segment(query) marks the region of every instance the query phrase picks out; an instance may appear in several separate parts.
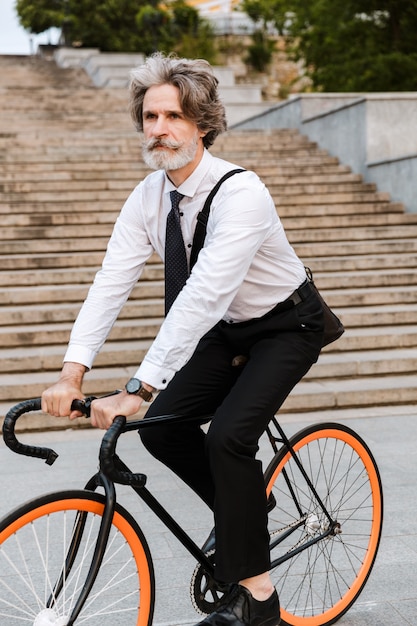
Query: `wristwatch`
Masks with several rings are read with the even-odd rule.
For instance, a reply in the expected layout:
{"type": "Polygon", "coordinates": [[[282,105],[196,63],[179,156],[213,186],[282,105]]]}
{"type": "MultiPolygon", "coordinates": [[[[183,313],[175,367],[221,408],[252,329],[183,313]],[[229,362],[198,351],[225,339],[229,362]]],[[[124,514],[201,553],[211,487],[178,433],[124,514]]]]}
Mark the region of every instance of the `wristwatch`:
{"type": "Polygon", "coordinates": [[[126,383],[125,388],[128,394],[131,394],[139,396],[147,402],[151,402],[153,399],[153,394],[149,391],[143,387],[142,382],[136,378],[132,378],[126,383]]]}

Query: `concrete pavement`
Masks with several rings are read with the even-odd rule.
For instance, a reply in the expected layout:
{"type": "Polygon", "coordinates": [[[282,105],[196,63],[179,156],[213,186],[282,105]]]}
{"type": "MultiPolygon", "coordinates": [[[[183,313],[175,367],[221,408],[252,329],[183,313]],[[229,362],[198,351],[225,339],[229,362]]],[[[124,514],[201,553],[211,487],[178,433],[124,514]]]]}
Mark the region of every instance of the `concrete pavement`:
{"type": "MultiPolygon", "coordinates": [[[[385,511],[383,536],[376,564],[365,589],[355,605],[338,623],[342,626],[417,626],[417,492],[415,486],[417,471],[417,408],[408,406],[379,409],[336,411],[319,414],[306,414],[284,415],[281,420],[290,434],[313,422],[330,420],[349,424],[363,437],[370,447],[379,465],[384,489],[385,511]]],[[[61,455],[51,468],[42,461],[17,456],[0,443],[0,516],[26,500],[48,491],[82,487],[91,474],[96,471],[98,451],[101,433],[94,430],[82,429],[19,435],[22,440],[40,445],[44,444],[54,448],[61,455]]],[[[182,547],[133,493],[122,487],[118,489],[119,498],[138,520],[149,542],[154,560],[157,587],[154,626],[181,626],[197,624],[202,618],[192,609],[188,586],[195,564],[182,547]]],[[[122,440],[119,453],[129,466],[148,475],[148,486],[197,542],[203,542],[213,524],[210,513],[180,481],[150,456],[139,443],[136,433],[127,433],[122,440]]],[[[261,457],[269,458],[268,442],[261,442],[261,457]]]]}

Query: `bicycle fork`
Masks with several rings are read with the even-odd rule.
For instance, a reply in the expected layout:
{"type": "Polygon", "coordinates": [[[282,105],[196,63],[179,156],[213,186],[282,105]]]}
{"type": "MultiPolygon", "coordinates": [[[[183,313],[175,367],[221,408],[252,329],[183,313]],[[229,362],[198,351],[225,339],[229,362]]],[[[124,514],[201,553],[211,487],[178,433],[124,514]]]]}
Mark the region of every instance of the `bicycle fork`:
{"type": "MultiPolygon", "coordinates": [[[[65,626],[74,625],[88,598],[100,569],[106,549],[111,528],[116,502],[116,494],[114,482],[106,477],[103,473],[99,472],[90,479],[84,488],[89,491],[94,491],[100,486],[104,488],[105,494],[105,500],[104,509],[90,567],[85,581],[76,603],[65,626]]],[[[179,525],[145,487],[143,483],[139,486],[131,485],[134,491],[147,503],[150,508],[171,531],[190,553],[202,566],[209,577],[214,580],[214,566],[208,558],[179,525]]],[[[65,563],[59,577],[47,602],[46,609],[54,607],[74,564],[80,547],[87,519],[88,513],[78,513],[74,524],[71,541],[67,551],[65,563]]],[[[130,472],[126,465],[116,456],[115,461],[119,469],[130,472]]]]}
{"type": "MultiPolygon", "coordinates": [[[[116,501],[116,497],[114,483],[108,480],[104,474],[100,473],[94,476],[86,485],[86,489],[91,490],[95,490],[99,485],[104,488],[106,500],[95,547],[90,567],[82,589],[76,603],[65,626],[73,626],[81,611],[88,597],[96,579],[105,553],[110,532],[116,501]]],[[[52,608],[56,602],[59,595],[62,592],[66,579],[70,573],[78,552],[80,546],[84,531],[88,513],[78,513],[74,525],[71,542],[67,552],[66,560],[60,575],[48,600],[46,606],[48,608],[52,608]]]]}

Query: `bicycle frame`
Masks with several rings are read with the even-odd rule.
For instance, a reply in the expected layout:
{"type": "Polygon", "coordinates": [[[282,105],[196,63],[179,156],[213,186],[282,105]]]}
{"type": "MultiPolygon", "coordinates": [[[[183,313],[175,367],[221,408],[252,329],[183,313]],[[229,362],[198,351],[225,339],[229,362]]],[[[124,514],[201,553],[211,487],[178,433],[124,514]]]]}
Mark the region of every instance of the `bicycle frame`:
{"type": "MultiPolygon", "coordinates": [[[[100,450],[100,471],[90,478],[85,486],[85,490],[94,491],[101,486],[104,490],[105,500],[104,510],[89,571],[67,625],[73,626],[85,603],[96,579],[105,553],[116,502],[115,483],[128,484],[201,566],[214,588],[221,592],[227,590],[227,585],[222,587],[214,578],[214,566],[208,557],[145,486],[147,477],[143,474],[134,474],[115,453],[117,441],[121,434],[130,431],[150,427],[161,420],[177,422],[185,418],[169,415],[141,420],[126,422],[126,417],[118,416],[103,438],[100,450]]],[[[265,429],[275,455],[284,448],[293,458],[307,485],[327,519],[329,523],[328,528],[301,545],[294,547],[272,562],[271,567],[276,567],[329,536],[337,532],[337,523],[331,517],[305,470],[295,451],[276,418],[272,417],[270,425],[265,429]],[[277,430],[278,435],[272,434],[271,425],[277,430]]],[[[7,417],[3,428],[5,442],[12,449],[18,453],[45,459],[48,464],[52,464],[57,457],[56,453],[52,450],[25,445],[18,442],[14,434],[14,423],[22,413],[39,408],[38,403],[27,408],[27,402],[16,406],[13,414],[7,417]]],[[[68,550],[64,567],[47,602],[47,607],[52,608],[63,587],[65,577],[70,571],[76,556],[84,529],[86,514],[81,514],[75,522],[72,540],[68,550]]],[[[306,522],[307,516],[303,513],[284,469],[283,475],[301,519],[279,532],[279,536],[271,542],[271,547],[278,546],[306,522]]],[[[198,418],[201,422],[208,421],[210,415],[198,418]]],[[[82,410],[88,411],[88,399],[82,410]]]]}

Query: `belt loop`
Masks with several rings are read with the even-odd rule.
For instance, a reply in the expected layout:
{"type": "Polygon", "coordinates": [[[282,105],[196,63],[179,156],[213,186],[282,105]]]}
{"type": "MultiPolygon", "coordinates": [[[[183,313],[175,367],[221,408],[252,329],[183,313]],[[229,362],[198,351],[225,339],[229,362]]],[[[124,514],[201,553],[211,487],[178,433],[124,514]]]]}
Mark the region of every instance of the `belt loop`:
{"type": "Polygon", "coordinates": [[[300,287],[293,292],[289,297],[288,300],[292,301],[294,304],[296,306],[306,299],[310,295],[311,291],[310,283],[307,278],[300,286],[300,287]]]}

